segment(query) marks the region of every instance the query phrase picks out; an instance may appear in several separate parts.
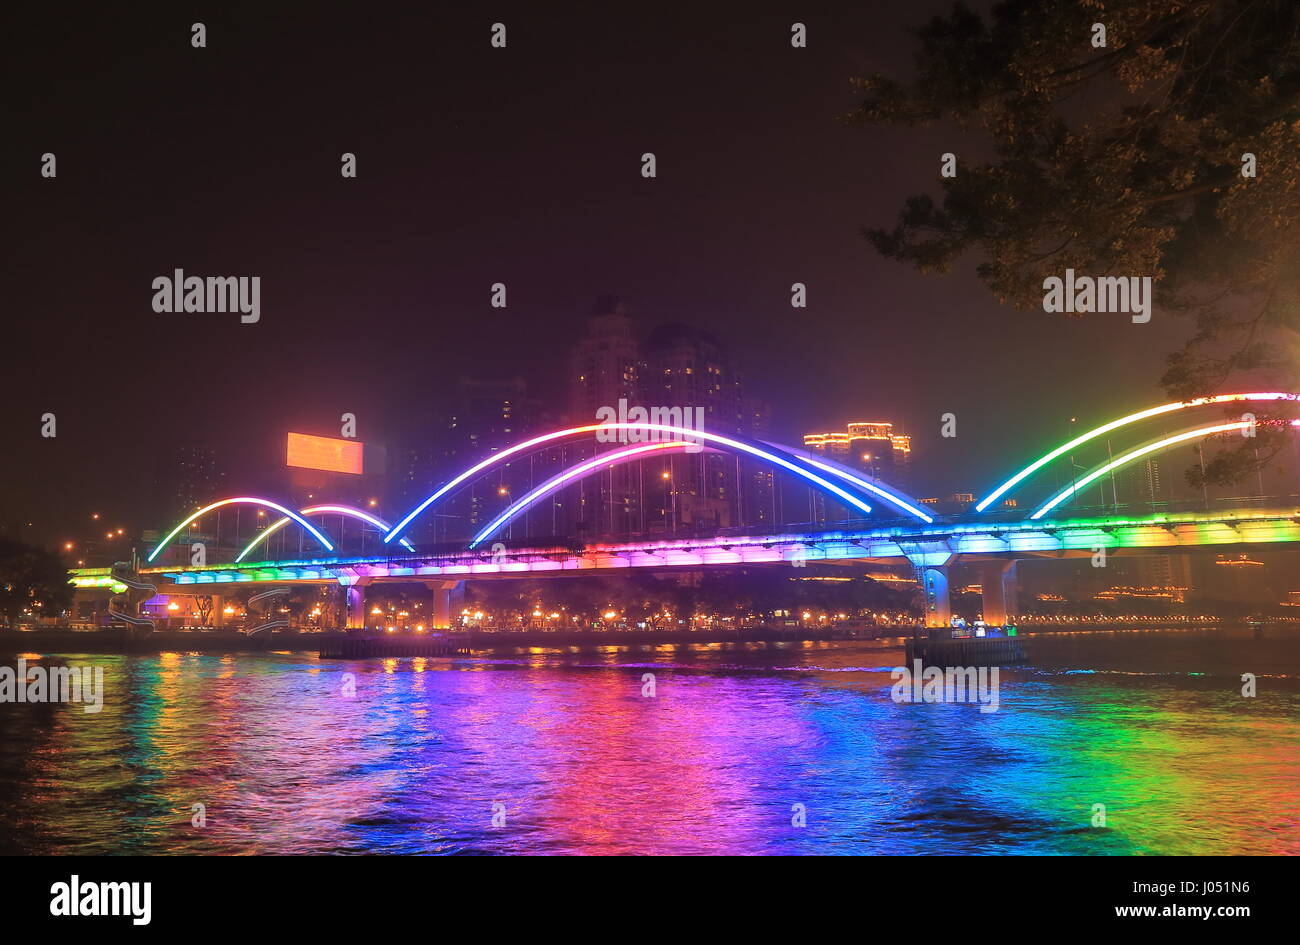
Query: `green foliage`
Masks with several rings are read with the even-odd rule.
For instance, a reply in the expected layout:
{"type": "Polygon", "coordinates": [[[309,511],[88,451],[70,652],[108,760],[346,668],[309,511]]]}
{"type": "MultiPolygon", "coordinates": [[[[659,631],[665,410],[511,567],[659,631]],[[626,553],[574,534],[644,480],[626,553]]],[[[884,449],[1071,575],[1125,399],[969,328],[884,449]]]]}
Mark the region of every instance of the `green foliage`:
{"type": "Polygon", "coordinates": [[[67,570],[58,556],[39,547],[16,541],[0,539],[0,614],[11,627],[24,609],[32,608],[35,613],[45,616],[56,616],[71,606],[74,592],[67,570]]]}

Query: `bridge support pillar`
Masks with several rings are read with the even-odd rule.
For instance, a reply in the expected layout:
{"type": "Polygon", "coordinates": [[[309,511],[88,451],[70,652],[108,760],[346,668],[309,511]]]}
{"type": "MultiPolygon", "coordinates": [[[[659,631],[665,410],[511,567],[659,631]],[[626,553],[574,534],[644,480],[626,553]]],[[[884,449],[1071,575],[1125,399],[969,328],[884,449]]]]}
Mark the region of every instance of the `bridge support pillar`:
{"type": "Polygon", "coordinates": [[[358,629],[364,629],[366,616],[365,597],[365,588],[370,582],[368,578],[353,577],[348,579],[340,578],[344,598],[345,620],[345,629],[349,630],[358,629]]]}
{"type": "Polygon", "coordinates": [[[947,565],[942,566],[923,566],[919,569],[921,580],[925,595],[925,627],[950,627],[952,614],[949,586],[949,569],[947,565]]]}
{"type": "Polygon", "coordinates": [[[432,628],[443,630],[451,628],[453,619],[452,613],[455,602],[463,599],[464,581],[431,581],[426,583],[432,594],[432,601],[431,624],[432,628]]]}
{"type": "Polygon", "coordinates": [[[944,540],[919,542],[900,543],[905,554],[912,565],[925,596],[924,623],[926,627],[947,627],[951,625],[952,612],[949,585],[950,568],[959,559],[944,540]]]}
{"type": "Polygon", "coordinates": [[[1017,593],[1018,589],[1016,560],[1007,561],[985,561],[981,565],[982,611],[984,621],[989,624],[998,626],[1005,625],[1018,611],[1017,593]]]}

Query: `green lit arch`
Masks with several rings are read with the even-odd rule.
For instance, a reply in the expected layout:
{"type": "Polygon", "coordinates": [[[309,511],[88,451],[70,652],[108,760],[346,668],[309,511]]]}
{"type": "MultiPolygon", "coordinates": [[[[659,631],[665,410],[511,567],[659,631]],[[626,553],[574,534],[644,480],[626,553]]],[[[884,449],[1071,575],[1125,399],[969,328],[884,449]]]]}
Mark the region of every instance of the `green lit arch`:
{"type": "MultiPolygon", "coordinates": [[[[1029,520],[1038,520],[1055,508],[1077,495],[1084,489],[1106,474],[1152,454],[1188,441],[1236,431],[1244,431],[1256,422],[1252,420],[1241,420],[1201,427],[1152,441],[1096,467],[1083,477],[1057,493],[1041,505],[1029,516],[1029,520]]],[[[1293,421],[1291,426],[1300,426],[1300,421],[1293,421]]]]}
{"type": "Polygon", "coordinates": [[[975,505],[975,512],[985,511],[992,503],[1043,467],[1076,447],[1121,427],[1157,416],[1193,407],[1238,402],[1296,401],[1300,394],[1275,392],[1225,394],[1170,403],[1147,409],[1115,420],[1087,432],[1063,444],[1022,469],[991,492],[975,505]]]}

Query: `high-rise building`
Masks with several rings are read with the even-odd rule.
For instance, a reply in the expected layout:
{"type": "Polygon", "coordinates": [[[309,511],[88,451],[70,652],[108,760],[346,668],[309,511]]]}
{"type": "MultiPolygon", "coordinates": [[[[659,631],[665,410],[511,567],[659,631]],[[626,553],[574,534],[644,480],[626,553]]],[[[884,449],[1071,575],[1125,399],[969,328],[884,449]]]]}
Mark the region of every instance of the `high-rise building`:
{"type": "MultiPolygon", "coordinates": [[[[1153,505],[1167,501],[1163,488],[1159,461],[1155,459],[1148,459],[1131,465],[1119,472],[1120,479],[1115,488],[1118,493],[1117,501],[1122,504],[1153,505]]],[[[1103,494],[1111,492],[1103,484],[1103,494]]]]}
{"type": "Polygon", "coordinates": [[[1135,557],[1137,581],[1142,587],[1175,588],[1185,591],[1193,587],[1191,561],[1189,554],[1181,555],[1143,555],[1135,557]]]}
{"type": "MultiPolygon", "coordinates": [[[[702,423],[703,428],[716,433],[745,433],[746,417],[740,379],[721,343],[711,334],[680,324],[668,324],[652,330],[643,347],[644,379],[641,404],[647,407],[681,408],[683,416],[702,423]]],[[[669,474],[646,508],[651,515],[652,531],[727,527],[739,523],[741,508],[742,461],[733,455],[704,451],[667,457],[661,461],[669,474]]]]}
{"type": "Polygon", "coordinates": [[[220,498],[219,492],[224,484],[224,475],[218,466],[216,451],[209,448],[185,444],[170,454],[160,454],[155,468],[154,513],[159,521],[176,521],[193,511],[220,498]]]}
{"type": "MultiPolygon", "coordinates": [[[[618,410],[621,401],[630,405],[641,403],[642,360],[631,322],[622,303],[615,295],[599,296],[588,320],[587,335],[576,344],[569,357],[569,421],[575,425],[595,423],[604,409],[618,410]]],[[[634,535],[641,520],[642,464],[619,465],[576,482],[554,498],[555,520],[573,535],[634,535]]],[[[605,444],[590,445],[567,445],[552,452],[559,463],[571,464],[590,457],[605,444]]]]}
{"type": "MultiPolygon", "coordinates": [[[[409,510],[452,478],[481,461],[531,435],[545,422],[540,402],[529,395],[524,379],[486,380],[461,377],[442,415],[440,435],[417,437],[392,450],[388,496],[395,509],[409,510]]],[[[498,466],[488,475],[473,478],[444,499],[412,525],[411,538],[437,543],[468,538],[531,486],[530,473],[539,474],[537,457],[527,456],[498,466]]]]}
{"type": "MultiPolygon", "coordinates": [[[[444,481],[492,455],[514,445],[536,431],[541,414],[541,403],[528,395],[526,382],[521,378],[498,381],[489,381],[460,378],[447,419],[441,461],[440,481],[444,481]]],[[[488,477],[477,477],[449,499],[441,510],[443,516],[459,516],[460,530],[467,535],[476,532],[531,487],[537,460],[526,456],[496,466],[488,477]]]]}
{"type": "MultiPolygon", "coordinates": [[[[741,466],[744,479],[741,496],[742,502],[740,525],[771,525],[778,520],[777,476],[772,467],[768,464],[745,460],[741,466]]],[[[744,401],[745,417],[743,432],[759,440],[769,439],[771,428],[771,406],[766,402],[748,398],[744,401]]]]}
{"type": "MultiPolygon", "coordinates": [[[[642,345],[638,340],[622,303],[614,296],[601,297],[588,324],[588,334],[576,344],[569,361],[570,421],[576,424],[596,422],[601,412],[640,407],[653,417],[658,409],[671,411],[689,425],[724,433],[744,433],[767,424],[767,407],[745,403],[741,379],[722,344],[713,335],[681,324],[668,324],[651,331],[642,345]]],[[[567,488],[558,501],[565,507],[564,521],[578,534],[634,535],[693,531],[734,525],[746,517],[746,507],[764,510],[758,521],[772,517],[771,470],[756,470],[753,463],[709,450],[626,464],[603,471],[567,488]]],[[[598,444],[583,451],[571,446],[565,459],[575,462],[609,446],[598,444]]]]}
{"type": "Polygon", "coordinates": [[[462,378],[458,381],[452,409],[448,418],[444,454],[450,465],[473,463],[512,445],[522,438],[521,434],[531,432],[541,408],[536,400],[528,396],[526,382],[521,378],[499,381],[485,381],[462,378]]]}
{"type": "Polygon", "coordinates": [[[389,467],[389,482],[386,492],[389,502],[403,509],[409,509],[429,495],[440,484],[443,473],[442,448],[424,436],[393,448],[389,467]]]}
{"type": "Polygon", "coordinates": [[[573,423],[592,423],[602,407],[616,407],[621,399],[634,403],[638,402],[642,367],[640,352],[633,333],[632,324],[621,301],[615,296],[602,296],[597,301],[593,314],[588,321],[588,334],[573,348],[569,363],[570,419],[573,423]]]}

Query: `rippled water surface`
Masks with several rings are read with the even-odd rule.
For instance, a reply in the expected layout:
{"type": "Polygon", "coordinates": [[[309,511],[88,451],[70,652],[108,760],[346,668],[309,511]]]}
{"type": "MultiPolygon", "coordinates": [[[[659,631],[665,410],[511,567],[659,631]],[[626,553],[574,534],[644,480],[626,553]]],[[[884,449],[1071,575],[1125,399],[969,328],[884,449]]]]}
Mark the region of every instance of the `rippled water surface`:
{"type": "Polygon", "coordinates": [[[890,670],[904,659],[898,641],[514,651],[453,660],[323,661],[305,654],[50,657],[39,663],[103,666],[107,695],[98,715],[75,705],[0,704],[0,853],[1051,853],[1144,854],[1300,853],[1300,630],[1048,634],[1029,638],[1031,664],[1002,671],[1000,711],[982,714],[974,704],[897,704],[890,699],[890,670]],[[1258,697],[1242,698],[1241,673],[1258,675],[1258,697]],[[1105,804],[1107,827],[1091,827],[1094,804],[1105,804]],[[192,826],[194,804],[204,804],[205,827],[192,826]],[[643,696],[645,673],[654,673],[656,696],[643,696]],[[796,805],[804,805],[807,826],[791,825],[796,805]],[[356,696],[342,694],[350,673],[356,696]]]}

